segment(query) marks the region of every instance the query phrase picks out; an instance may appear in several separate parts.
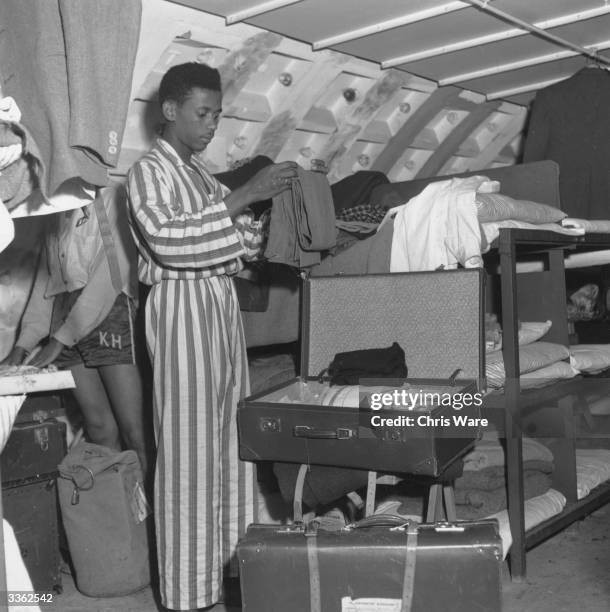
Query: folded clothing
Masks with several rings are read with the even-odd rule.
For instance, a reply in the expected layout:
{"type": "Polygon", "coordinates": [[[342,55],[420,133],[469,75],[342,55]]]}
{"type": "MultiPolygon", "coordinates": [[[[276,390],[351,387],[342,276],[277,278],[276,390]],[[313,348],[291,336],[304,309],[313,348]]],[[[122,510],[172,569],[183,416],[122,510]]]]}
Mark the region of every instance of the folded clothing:
{"type": "Polygon", "coordinates": [[[265,251],[265,256],[270,262],[281,263],[298,268],[306,268],[318,264],[321,259],[320,252],[332,248],[336,243],[335,215],[330,187],[326,176],[318,172],[311,172],[298,168],[298,177],[292,180],[291,189],[283,192],[273,198],[268,242],[265,251]]]}
{"type": "Polygon", "coordinates": [[[331,186],[331,190],[334,209],[337,214],[344,209],[368,204],[371,200],[372,195],[375,187],[389,183],[387,176],[381,172],[363,170],[347,176],[331,186]]]}
{"type": "MultiPolygon", "coordinates": [[[[455,490],[470,490],[475,489],[489,491],[506,486],[506,469],[504,465],[494,465],[478,470],[472,470],[464,471],[461,476],[455,480],[455,490]]],[[[523,469],[524,473],[537,472],[547,474],[552,474],[554,467],[553,462],[539,459],[532,459],[523,462],[523,469]]]]}
{"type": "Polygon", "coordinates": [[[355,221],[380,224],[386,215],[387,209],[381,205],[369,204],[365,204],[344,209],[337,213],[336,218],[343,221],[355,221]]]}
{"type": "Polygon", "coordinates": [[[366,349],[337,353],[328,368],[331,385],[358,385],[362,379],[390,378],[404,381],[408,374],[404,351],[398,343],[394,342],[389,348],[380,348],[366,349]]]}
{"type": "MultiPolygon", "coordinates": [[[[456,512],[459,519],[479,519],[507,508],[507,490],[505,485],[492,490],[455,488],[456,512]]],[[[526,470],[523,475],[523,484],[524,500],[543,494],[551,488],[552,479],[550,475],[536,470],[526,470]]]]}
{"type": "Polygon", "coordinates": [[[596,487],[602,483],[610,479],[610,449],[576,449],[577,494],[577,498],[581,499],[585,497],[596,487]]]}
{"type": "MultiPolygon", "coordinates": [[[[520,374],[531,372],[569,358],[570,354],[568,348],[560,344],[539,341],[519,348],[519,360],[520,374]]],[[[486,355],[486,374],[488,383],[491,388],[499,389],[504,386],[506,377],[502,351],[495,351],[486,355]]]]}

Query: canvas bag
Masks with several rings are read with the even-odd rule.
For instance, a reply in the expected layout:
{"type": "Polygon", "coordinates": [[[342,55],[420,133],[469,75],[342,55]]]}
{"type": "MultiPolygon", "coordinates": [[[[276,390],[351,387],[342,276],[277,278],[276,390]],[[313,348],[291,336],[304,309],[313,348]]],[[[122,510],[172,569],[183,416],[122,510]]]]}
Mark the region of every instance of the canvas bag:
{"type": "Polygon", "coordinates": [[[149,511],[143,491],[141,467],[136,453],[131,450],[117,452],[100,445],[82,441],[73,448],[59,465],[58,491],[63,522],[75,573],[76,586],[83,594],[94,597],[122,596],[139,590],[150,584],[150,571],[147,516],[149,511]]]}

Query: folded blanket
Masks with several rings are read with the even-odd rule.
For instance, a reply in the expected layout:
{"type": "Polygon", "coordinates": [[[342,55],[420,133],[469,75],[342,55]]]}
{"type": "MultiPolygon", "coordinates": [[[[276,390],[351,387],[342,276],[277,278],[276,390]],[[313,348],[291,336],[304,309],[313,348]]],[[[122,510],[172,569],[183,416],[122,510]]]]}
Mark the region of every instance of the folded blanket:
{"type": "MultiPolygon", "coordinates": [[[[566,499],[563,494],[553,489],[551,489],[541,495],[526,500],[524,504],[525,526],[526,531],[561,512],[566,504],[566,499]]],[[[500,535],[503,545],[503,559],[506,558],[513,541],[509,523],[507,509],[485,518],[493,518],[498,519],[500,535]]]]}
{"type": "Polygon", "coordinates": [[[489,245],[498,238],[500,229],[507,228],[525,229],[543,231],[552,231],[561,234],[575,236],[584,235],[585,231],[583,228],[565,227],[557,223],[549,223],[535,224],[512,220],[505,220],[505,221],[481,223],[481,232],[489,245]]]}
{"type": "MultiPolygon", "coordinates": [[[[505,485],[490,491],[479,489],[456,489],[455,492],[457,517],[461,519],[479,519],[507,508],[507,493],[505,485]]],[[[550,489],[552,481],[550,475],[534,470],[528,470],[524,475],[523,483],[524,499],[528,499],[543,494],[550,489]]]]}
{"type": "Polygon", "coordinates": [[[584,230],[584,232],[591,233],[610,233],[610,220],[591,220],[575,218],[568,218],[561,219],[561,225],[566,228],[572,228],[584,230]]]}
{"type": "MultiPolygon", "coordinates": [[[[537,341],[519,348],[519,366],[521,375],[538,370],[562,360],[567,360],[570,355],[568,348],[561,344],[542,341],[537,341]]],[[[487,354],[486,359],[486,374],[489,386],[496,389],[502,388],[506,381],[506,375],[502,351],[495,351],[487,354]]]]}
{"type": "MultiPolygon", "coordinates": [[[[464,471],[475,470],[480,470],[489,466],[502,466],[506,465],[504,450],[498,439],[498,434],[494,431],[486,431],[483,435],[482,439],[476,442],[473,449],[464,458],[464,471]]],[[[522,449],[523,461],[538,460],[549,462],[553,462],[553,454],[545,445],[531,438],[522,437],[522,449]]]]}
{"type": "MultiPolygon", "coordinates": [[[[476,489],[490,491],[506,485],[506,470],[504,465],[499,465],[495,466],[490,466],[478,471],[465,471],[455,482],[455,489],[468,490],[476,489]]],[[[547,474],[552,474],[555,465],[552,462],[541,460],[529,460],[523,462],[523,467],[524,473],[528,472],[537,472],[547,474]]]]}

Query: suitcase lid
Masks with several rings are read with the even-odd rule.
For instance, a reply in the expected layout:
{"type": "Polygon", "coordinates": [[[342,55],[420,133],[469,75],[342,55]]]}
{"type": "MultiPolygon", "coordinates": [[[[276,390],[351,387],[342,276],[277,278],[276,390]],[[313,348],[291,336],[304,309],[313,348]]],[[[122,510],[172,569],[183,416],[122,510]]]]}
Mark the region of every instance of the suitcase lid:
{"type": "Polygon", "coordinates": [[[460,269],[462,270],[323,277],[311,277],[304,280],[301,295],[301,376],[315,376],[328,367],[337,352],[386,347],[397,341],[404,350],[410,378],[430,378],[447,379],[460,367],[459,379],[475,379],[480,390],[485,387],[484,271],[480,269],[460,269]]]}

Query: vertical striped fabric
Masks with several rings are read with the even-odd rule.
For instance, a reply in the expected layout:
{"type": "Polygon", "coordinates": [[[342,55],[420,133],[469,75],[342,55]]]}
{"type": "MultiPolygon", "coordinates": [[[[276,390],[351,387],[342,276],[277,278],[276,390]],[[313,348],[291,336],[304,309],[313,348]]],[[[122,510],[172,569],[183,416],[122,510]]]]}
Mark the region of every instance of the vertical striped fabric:
{"type": "Polygon", "coordinates": [[[247,209],[232,222],[223,199],[229,191],[218,182],[196,156],[191,157],[191,167],[184,162],[169,143],[159,138],[154,147],[131,168],[126,179],[130,203],[130,219],[139,254],[138,277],[144,284],[152,284],[165,279],[182,279],[189,280],[225,274],[235,274],[243,267],[240,257],[249,260],[262,256],[268,226],[261,220],[255,222],[253,213],[247,209]]]}
{"type": "Polygon", "coordinates": [[[146,337],[154,368],[154,424],[158,447],[155,481],[155,508],[162,605],[172,609],[188,609],[208,606],[218,601],[222,588],[223,565],[229,562],[236,575],[234,551],[237,540],[253,520],[255,494],[253,465],[239,460],[236,421],[237,401],[247,394],[249,385],[245,344],[238,304],[232,280],[223,275],[209,278],[186,280],[166,280],[153,286],[146,305],[146,337]]]}

